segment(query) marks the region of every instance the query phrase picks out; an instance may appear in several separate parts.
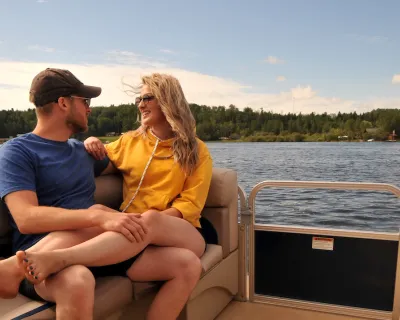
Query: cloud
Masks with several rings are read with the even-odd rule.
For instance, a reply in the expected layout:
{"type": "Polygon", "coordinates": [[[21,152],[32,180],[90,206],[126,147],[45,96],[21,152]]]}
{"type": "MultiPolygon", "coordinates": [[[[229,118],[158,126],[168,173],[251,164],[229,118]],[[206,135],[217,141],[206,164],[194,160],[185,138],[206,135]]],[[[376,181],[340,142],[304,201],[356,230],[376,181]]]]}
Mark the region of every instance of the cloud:
{"type": "Polygon", "coordinates": [[[278,76],[276,79],[277,82],[282,82],[286,81],[286,77],[284,76],[278,76]]]}
{"type": "Polygon", "coordinates": [[[263,61],[270,64],[281,64],[285,62],[285,61],[274,56],[269,56],[263,61]]]}
{"type": "Polygon", "coordinates": [[[299,86],[290,90],[293,98],[299,100],[306,99],[310,99],[316,96],[316,92],[312,90],[311,86],[303,87],[299,86]]]}
{"type": "Polygon", "coordinates": [[[52,53],[56,52],[56,49],[54,48],[48,47],[37,45],[32,45],[28,47],[29,50],[38,51],[40,51],[48,53],[52,53]]]}
{"type": "Polygon", "coordinates": [[[174,51],[169,49],[161,49],[160,52],[171,55],[175,55],[178,53],[174,51]]]}
{"type": "Polygon", "coordinates": [[[392,79],[392,83],[395,84],[399,84],[400,82],[400,74],[395,74],[392,79]]]}
{"type": "Polygon", "coordinates": [[[381,44],[389,41],[389,38],[384,36],[373,35],[371,36],[367,35],[353,34],[348,34],[347,36],[354,39],[355,40],[370,44],[381,44]]]}
{"type": "Polygon", "coordinates": [[[106,64],[55,64],[32,62],[21,62],[9,60],[0,60],[0,109],[25,109],[33,107],[28,101],[29,88],[34,75],[48,67],[68,68],[85,84],[102,86],[103,91],[99,98],[93,99],[93,106],[106,106],[133,102],[133,97],[125,93],[121,80],[132,85],[138,85],[141,76],[154,72],[169,73],[178,78],[189,102],[201,105],[216,106],[228,106],[233,104],[239,108],[250,107],[256,110],[262,108],[266,111],[281,112],[287,113],[293,111],[293,102],[295,112],[309,113],[313,112],[318,113],[355,112],[365,112],[380,107],[400,107],[400,99],[387,99],[383,98],[367,101],[345,100],[335,97],[321,97],[311,85],[304,86],[300,85],[290,90],[277,93],[263,92],[254,92],[255,88],[233,80],[169,66],[147,57],[142,57],[131,52],[117,51],[106,54],[109,59],[106,64]],[[122,60],[122,63],[116,62],[122,60]]]}
{"type": "Polygon", "coordinates": [[[119,65],[123,64],[124,65],[130,65],[145,68],[162,68],[167,66],[161,61],[140,55],[133,52],[127,51],[118,50],[114,50],[106,53],[106,60],[110,63],[119,65]]]}
{"type": "Polygon", "coordinates": [[[46,3],[49,1],[47,0],[37,0],[37,3],[46,3]]]}

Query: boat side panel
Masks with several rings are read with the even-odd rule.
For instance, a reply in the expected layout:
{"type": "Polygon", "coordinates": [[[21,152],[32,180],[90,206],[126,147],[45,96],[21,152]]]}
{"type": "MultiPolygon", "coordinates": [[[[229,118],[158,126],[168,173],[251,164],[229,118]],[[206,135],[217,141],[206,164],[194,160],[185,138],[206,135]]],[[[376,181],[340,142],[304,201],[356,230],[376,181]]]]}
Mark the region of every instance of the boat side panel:
{"type": "MultiPolygon", "coordinates": [[[[256,294],[355,307],[386,311],[391,311],[393,307],[394,289],[396,270],[398,245],[397,241],[352,238],[344,237],[326,237],[333,239],[333,250],[312,249],[314,235],[279,232],[257,231],[255,233],[255,274],[254,282],[256,294]]],[[[317,247],[319,242],[314,242],[317,247]]],[[[324,235],[319,235],[324,239],[324,235]]]]}

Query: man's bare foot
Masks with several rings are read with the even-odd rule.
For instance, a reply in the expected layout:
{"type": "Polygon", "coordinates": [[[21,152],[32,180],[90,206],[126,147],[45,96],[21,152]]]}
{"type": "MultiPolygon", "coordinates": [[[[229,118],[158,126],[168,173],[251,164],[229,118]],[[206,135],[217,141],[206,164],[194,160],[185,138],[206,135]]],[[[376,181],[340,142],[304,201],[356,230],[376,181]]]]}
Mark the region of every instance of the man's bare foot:
{"type": "Polygon", "coordinates": [[[0,298],[5,299],[11,299],[16,297],[18,293],[19,287],[21,282],[24,278],[24,274],[20,268],[19,269],[18,262],[16,256],[14,256],[7,259],[0,261],[0,298]]]}
{"type": "Polygon", "coordinates": [[[25,274],[28,280],[35,284],[37,284],[41,282],[51,275],[58,272],[67,267],[66,263],[59,255],[56,251],[42,252],[32,252],[18,251],[17,256],[22,258],[25,274]]]}

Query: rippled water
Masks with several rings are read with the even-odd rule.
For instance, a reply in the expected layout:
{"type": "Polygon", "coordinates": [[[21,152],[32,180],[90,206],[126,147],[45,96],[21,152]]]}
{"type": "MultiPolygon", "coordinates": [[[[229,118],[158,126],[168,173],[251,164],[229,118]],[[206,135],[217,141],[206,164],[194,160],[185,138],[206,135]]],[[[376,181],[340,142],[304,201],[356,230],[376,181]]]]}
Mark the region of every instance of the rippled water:
{"type": "MultiPolygon", "coordinates": [[[[266,180],[340,181],[389,183],[400,187],[399,157],[400,143],[377,142],[371,143],[221,143],[207,143],[214,160],[214,166],[230,168],[237,171],[240,184],[248,194],[256,183],[266,180]]],[[[309,226],[393,232],[398,232],[400,223],[400,199],[389,193],[378,192],[329,190],[269,188],[259,192],[256,203],[256,222],[309,226]]]]}

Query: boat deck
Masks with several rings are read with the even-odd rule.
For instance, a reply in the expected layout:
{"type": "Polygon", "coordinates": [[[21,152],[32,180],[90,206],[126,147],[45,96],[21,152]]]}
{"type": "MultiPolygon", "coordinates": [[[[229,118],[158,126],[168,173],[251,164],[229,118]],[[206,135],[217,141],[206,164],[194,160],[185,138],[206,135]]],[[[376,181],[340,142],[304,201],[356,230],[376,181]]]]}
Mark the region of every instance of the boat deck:
{"type": "Polygon", "coordinates": [[[300,320],[360,320],[367,319],[351,316],[345,316],[298,309],[276,306],[260,303],[244,302],[232,301],[215,320],[237,320],[241,319],[264,320],[293,320],[291,319],[300,320]]]}

